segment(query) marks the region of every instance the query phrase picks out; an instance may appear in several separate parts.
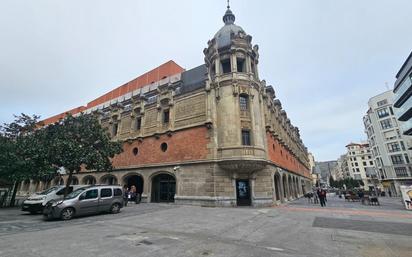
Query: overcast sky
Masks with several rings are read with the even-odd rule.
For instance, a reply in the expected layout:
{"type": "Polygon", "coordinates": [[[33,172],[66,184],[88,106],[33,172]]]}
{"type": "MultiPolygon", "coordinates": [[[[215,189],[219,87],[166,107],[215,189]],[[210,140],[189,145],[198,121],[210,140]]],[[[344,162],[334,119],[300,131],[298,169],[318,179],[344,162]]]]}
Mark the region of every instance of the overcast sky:
{"type": "MultiPolygon", "coordinates": [[[[171,59],[188,70],[203,63],[203,49],[207,46],[207,42],[223,25],[222,19],[226,6],[226,0],[181,1],[157,0],[109,1],[93,0],[38,0],[34,1],[0,0],[0,123],[13,121],[13,115],[18,113],[37,114],[45,118],[82,105],[149,70],[171,59]]],[[[231,0],[231,8],[236,16],[236,23],[253,37],[253,43],[260,45],[260,77],[275,88],[276,94],[294,125],[299,127],[303,140],[318,161],[335,159],[345,152],[345,145],[350,142],[365,139],[362,118],[366,111],[369,98],[386,90],[385,81],[392,88],[397,72],[412,49],[412,1],[408,0],[328,0],[262,1],[231,0]]]]}

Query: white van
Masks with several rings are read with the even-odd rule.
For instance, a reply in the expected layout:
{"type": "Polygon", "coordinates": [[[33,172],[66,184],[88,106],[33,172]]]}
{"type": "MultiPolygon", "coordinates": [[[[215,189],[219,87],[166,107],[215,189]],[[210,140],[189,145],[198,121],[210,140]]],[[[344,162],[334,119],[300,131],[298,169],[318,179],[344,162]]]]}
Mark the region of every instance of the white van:
{"type": "MultiPolygon", "coordinates": [[[[65,185],[60,185],[62,186],[55,186],[45,190],[41,192],[35,193],[28,198],[24,201],[22,207],[22,211],[26,211],[31,213],[34,214],[38,212],[42,212],[45,206],[49,201],[54,200],[59,200],[63,199],[64,195],[65,185]]],[[[89,185],[70,185],[69,188],[68,194],[75,190],[76,190],[83,187],[87,187],[89,185]]]]}

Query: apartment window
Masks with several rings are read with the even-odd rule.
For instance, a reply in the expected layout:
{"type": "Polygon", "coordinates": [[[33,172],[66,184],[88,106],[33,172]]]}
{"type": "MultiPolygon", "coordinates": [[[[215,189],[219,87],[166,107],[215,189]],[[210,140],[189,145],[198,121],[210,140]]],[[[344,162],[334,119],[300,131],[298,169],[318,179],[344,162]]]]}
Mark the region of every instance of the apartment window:
{"type": "Polygon", "coordinates": [[[250,131],[248,130],[242,130],[242,145],[251,145],[250,131]]]}
{"type": "Polygon", "coordinates": [[[355,164],[356,168],[358,165],[358,163],[356,161],[355,164]]]}
{"type": "Polygon", "coordinates": [[[369,165],[373,165],[373,161],[368,162],[371,164],[369,165]]]}
{"type": "Polygon", "coordinates": [[[401,146],[403,151],[405,151],[405,146],[403,141],[400,141],[401,146]]]}
{"type": "Polygon", "coordinates": [[[397,177],[408,177],[408,173],[407,172],[406,167],[395,167],[395,172],[397,177]]]}
{"type": "Polygon", "coordinates": [[[231,71],[231,63],[229,58],[227,59],[221,60],[221,62],[223,74],[230,73],[231,71]]]}
{"type": "Polygon", "coordinates": [[[246,72],[245,61],[245,59],[241,58],[237,58],[237,72],[246,72]]]}
{"type": "Polygon", "coordinates": [[[378,107],[379,106],[382,106],[386,104],[387,104],[387,100],[385,98],[384,100],[377,102],[378,107]]]}
{"type": "Polygon", "coordinates": [[[169,118],[170,114],[169,110],[164,110],[163,113],[163,123],[169,123],[169,118]]]}
{"type": "Polygon", "coordinates": [[[141,117],[137,117],[136,120],[136,130],[140,130],[141,128],[141,117]]]}
{"type": "Polygon", "coordinates": [[[239,96],[240,110],[243,111],[247,111],[248,109],[248,96],[244,94],[242,94],[239,96]]]}
{"type": "Polygon", "coordinates": [[[404,154],[405,160],[408,165],[410,162],[409,158],[407,154],[404,154]]]}
{"type": "Polygon", "coordinates": [[[359,168],[356,168],[356,172],[360,172],[359,168]]]}
{"type": "Polygon", "coordinates": [[[392,124],[390,119],[388,119],[384,120],[380,121],[380,122],[382,129],[387,129],[392,127],[392,124]]]}
{"type": "Polygon", "coordinates": [[[363,166],[367,166],[367,163],[365,162],[363,162],[363,166]]]}
{"type": "Polygon", "coordinates": [[[402,156],[403,155],[392,155],[391,158],[392,162],[394,165],[403,164],[404,162],[402,156]]]}
{"type": "Polygon", "coordinates": [[[389,107],[391,115],[394,115],[393,108],[391,107],[389,107]]]}
{"type": "Polygon", "coordinates": [[[392,143],[388,143],[387,146],[389,152],[396,152],[400,151],[400,147],[398,143],[396,142],[392,143]]]}
{"type": "Polygon", "coordinates": [[[389,113],[387,108],[381,108],[383,109],[378,109],[377,112],[377,114],[379,118],[383,118],[389,116],[389,113]]]}

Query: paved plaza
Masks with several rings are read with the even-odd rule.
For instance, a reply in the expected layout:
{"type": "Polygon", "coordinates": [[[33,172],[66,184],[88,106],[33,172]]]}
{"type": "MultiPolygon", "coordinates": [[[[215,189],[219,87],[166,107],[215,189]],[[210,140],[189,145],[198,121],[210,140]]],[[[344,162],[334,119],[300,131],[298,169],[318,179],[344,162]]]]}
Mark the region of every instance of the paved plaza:
{"type": "Polygon", "coordinates": [[[0,256],[108,256],[264,256],[365,256],[382,257],[411,256],[412,248],[412,213],[403,209],[399,198],[380,198],[381,206],[365,206],[358,202],[347,202],[335,196],[328,196],[327,207],[322,208],[318,205],[310,204],[304,198],[280,206],[269,208],[217,208],[186,206],[179,206],[171,204],[133,204],[123,209],[121,213],[115,215],[107,214],[78,218],[68,221],[43,221],[41,215],[31,215],[23,213],[16,209],[0,209],[0,256]]]}

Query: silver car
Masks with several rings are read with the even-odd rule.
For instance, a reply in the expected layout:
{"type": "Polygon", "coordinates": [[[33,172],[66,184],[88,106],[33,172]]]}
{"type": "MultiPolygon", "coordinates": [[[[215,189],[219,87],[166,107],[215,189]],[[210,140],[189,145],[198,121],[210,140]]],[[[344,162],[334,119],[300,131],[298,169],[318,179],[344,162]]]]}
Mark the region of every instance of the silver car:
{"type": "Polygon", "coordinates": [[[66,196],[63,200],[59,201],[49,202],[45,207],[43,211],[44,217],[47,219],[60,218],[64,220],[68,220],[76,216],[87,215],[103,212],[118,213],[123,206],[123,192],[121,186],[101,185],[95,185],[88,187],[79,189],[66,196]]]}

